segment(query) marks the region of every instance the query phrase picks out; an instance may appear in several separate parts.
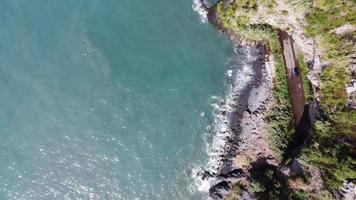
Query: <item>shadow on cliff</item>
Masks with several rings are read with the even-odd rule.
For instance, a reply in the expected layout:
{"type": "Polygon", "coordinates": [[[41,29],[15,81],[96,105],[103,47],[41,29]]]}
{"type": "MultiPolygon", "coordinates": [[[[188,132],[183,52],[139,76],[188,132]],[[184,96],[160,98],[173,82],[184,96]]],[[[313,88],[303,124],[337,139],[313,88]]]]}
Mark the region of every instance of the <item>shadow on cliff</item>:
{"type": "Polygon", "coordinates": [[[257,199],[267,200],[272,199],[300,199],[300,197],[294,190],[290,188],[288,181],[298,178],[302,178],[303,181],[306,181],[307,174],[299,167],[298,168],[299,164],[296,159],[299,155],[304,146],[310,142],[312,129],[312,125],[310,117],[309,105],[305,105],[304,110],[303,116],[299,124],[295,126],[295,133],[292,138],[287,147],[283,156],[283,160],[279,166],[272,165],[268,163],[266,158],[258,158],[256,162],[251,165],[253,167],[249,170],[252,188],[252,189],[257,199]],[[283,173],[283,168],[291,170],[289,175],[283,173]]]}
{"type": "Polygon", "coordinates": [[[287,179],[280,174],[278,166],[271,165],[267,162],[266,158],[259,158],[256,162],[252,164],[252,168],[249,170],[251,182],[251,187],[255,195],[256,199],[268,200],[273,199],[290,199],[290,195],[292,192],[292,190],[288,188],[287,179]]]}
{"type": "Polygon", "coordinates": [[[311,135],[312,125],[309,112],[309,106],[308,104],[304,106],[304,110],[303,115],[299,123],[295,127],[295,133],[289,143],[283,155],[282,165],[283,164],[287,164],[285,163],[289,160],[293,160],[292,161],[299,156],[300,152],[306,144],[307,145],[310,141],[311,135]]]}

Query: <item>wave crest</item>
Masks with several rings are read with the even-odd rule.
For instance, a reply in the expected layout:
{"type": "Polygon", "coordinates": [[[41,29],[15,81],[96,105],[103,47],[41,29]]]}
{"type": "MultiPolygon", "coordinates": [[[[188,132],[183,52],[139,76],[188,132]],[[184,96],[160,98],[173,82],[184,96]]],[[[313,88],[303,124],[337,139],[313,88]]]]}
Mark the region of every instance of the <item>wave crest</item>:
{"type": "Polygon", "coordinates": [[[202,0],[193,0],[193,2],[192,9],[199,14],[201,22],[204,23],[208,23],[208,13],[203,4],[202,0]]]}
{"type": "Polygon", "coordinates": [[[230,139],[233,139],[233,135],[234,133],[230,125],[231,118],[230,117],[232,112],[236,110],[238,106],[237,100],[243,88],[245,88],[252,78],[253,74],[252,64],[256,59],[254,52],[254,48],[250,47],[247,47],[243,49],[235,49],[236,56],[232,61],[230,65],[230,69],[226,71],[226,76],[229,80],[225,97],[225,98],[213,96],[212,98],[213,102],[211,105],[213,109],[212,115],[213,119],[211,126],[211,131],[213,136],[210,133],[205,135],[206,138],[212,137],[212,138],[211,141],[206,143],[206,150],[208,157],[208,163],[203,167],[198,167],[193,170],[193,177],[198,191],[204,192],[208,192],[210,188],[216,181],[214,175],[218,174],[220,169],[224,163],[223,157],[226,150],[226,145],[230,139]],[[203,174],[207,171],[214,176],[206,178],[203,174]]]}

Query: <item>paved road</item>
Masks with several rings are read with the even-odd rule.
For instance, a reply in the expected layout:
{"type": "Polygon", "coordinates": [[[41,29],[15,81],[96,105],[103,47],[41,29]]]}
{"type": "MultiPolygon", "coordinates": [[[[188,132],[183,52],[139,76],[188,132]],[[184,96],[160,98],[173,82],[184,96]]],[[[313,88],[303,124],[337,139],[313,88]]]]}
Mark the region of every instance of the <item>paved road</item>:
{"type": "Polygon", "coordinates": [[[281,45],[283,50],[283,54],[286,70],[289,90],[291,98],[293,110],[294,120],[294,124],[299,124],[301,118],[302,118],[304,110],[305,100],[303,86],[302,76],[299,64],[297,59],[296,59],[294,47],[294,41],[287,33],[283,31],[279,31],[279,37],[281,45]]]}

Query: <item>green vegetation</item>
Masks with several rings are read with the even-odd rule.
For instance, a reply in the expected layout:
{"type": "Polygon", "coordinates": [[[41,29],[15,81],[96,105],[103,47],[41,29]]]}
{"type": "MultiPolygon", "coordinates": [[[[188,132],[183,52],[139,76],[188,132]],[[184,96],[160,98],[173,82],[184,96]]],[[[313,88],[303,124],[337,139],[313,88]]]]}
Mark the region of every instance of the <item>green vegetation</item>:
{"type": "MultiPolygon", "coordinates": [[[[333,30],[347,23],[356,25],[356,2],[352,0],[285,0],[296,9],[305,11],[306,30],[307,36],[314,39],[323,53],[323,60],[329,64],[322,70],[320,78],[320,86],[317,91],[320,101],[320,106],[323,112],[322,118],[313,125],[315,133],[312,137],[311,145],[304,148],[301,155],[302,159],[319,168],[327,190],[334,191],[340,187],[343,180],[356,180],[356,148],[351,141],[356,141],[356,111],[347,109],[346,104],[347,100],[346,87],[350,82],[350,76],[348,70],[348,61],[346,56],[356,51],[354,42],[355,32],[345,36],[336,35],[333,30]]],[[[266,115],[270,125],[269,129],[270,145],[279,155],[283,154],[291,137],[293,129],[291,108],[283,59],[280,46],[275,29],[267,24],[250,24],[251,19],[255,16],[259,6],[263,5],[272,9],[275,5],[275,1],[253,0],[236,0],[224,9],[222,3],[218,3],[217,10],[220,22],[223,27],[236,33],[246,41],[267,43],[274,58],[276,73],[274,95],[276,99],[272,111],[266,115]]],[[[301,54],[298,58],[300,64],[306,98],[308,102],[315,100],[311,84],[306,75],[308,68],[301,54]]],[[[267,182],[275,187],[275,193],[267,193],[271,200],[283,193],[282,186],[273,177],[267,182]]],[[[309,199],[308,194],[301,190],[293,191],[288,198],[297,199],[309,199]]],[[[327,191],[322,191],[316,199],[332,199],[331,193],[327,191]]],[[[262,188],[252,184],[250,190],[258,190],[262,188]]],[[[281,11],[284,16],[290,15],[287,11],[281,11]]]]}
{"type": "Polygon", "coordinates": [[[273,7],[275,1],[261,0],[263,1],[251,0],[236,0],[236,1],[228,5],[225,9],[222,0],[217,6],[217,11],[219,18],[220,22],[224,28],[231,30],[237,33],[241,37],[245,40],[252,42],[266,41],[267,42],[272,35],[274,30],[270,25],[264,24],[249,24],[251,18],[256,14],[257,4],[263,4],[269,7],[273,7]]]}
{"type": "MultiPolygon", "coordinates": [[[[356,176],[355,168],[356,162],[354,158],[352,158],[352,153],[350,147],[346,145],[334,140],[334,138],[326,137],[320,137],[320,135],[317,135],[313,146],[309,148],[305,148],[303,154],[302,159],[308,161],[318,166],[321,171],[322,169],[324,181],[325,186],[330,190],[336,189],[340,187],[343,180],[348,179],[354,179],[356,176]]],[[[317,132],[323,132],[326,130],[328,135],[330,131],[330,127],[324,125],[328,123],[318,121],[316,125],[317,132]]]]}
{"type": "Polygon", "coordinates": [[[259,182],[252,182],[251,184],[250,182],[249,190],[253,193],[262,193],[266,191],[266,188],[259,182]]]}
{"type": "Polygon", "coordinates": [[[353,42],[349,37],[342,37],[332,33],[332,30],[347,23],[356,24],[356,5],[354,1],[344,1],[338,0],[334,1],[326,0],[314,0],[307,19],[308,25],[306,30],[308,35],[318,41],[320,48],[324,49],[325,52],[324,59],[330,62],[323,70],[320,79],[321,83],[320,87],[321,107],[324,111],[326,116],[324,120],[318,121],[313,125],[316,133],[313,138],[313,146],[304,150],[303,158],[321,169],[324,175],[325,186],[330,190],[334,190],[340,187],[343,180],[348,179],[356,179],[356,174],[355,147],[348,141],[356,138],[355,132],[356,124],[356,112],[346,109],[347,96],[345,88],[349,82],[347,54],[356,50],[353,42]]]}
{"type": "Polygon", "coordinates": [[[239,182],[233,187],[233,191],[227,196],[226,200],[230,200],[239,199],[241,196],[245,188],[241,182],[239,182]]]}
{"type": "Polygon", "coordinates": [[[275,5],[274,1],[262,0],[259,1],[255,0],[238,0],[224,8],[221,1],[217,6],[217,11],[220,22],[225,29],[229,29],[238,34],[238,36],[247,41],[252,42],[261,42],[267,44],[273,57],[275,65],[276,73],[274,92],[276,99],[273,106],[274,107],[273,112],[269,112],[267,115],[267,120],[269,123],[269,141],[273,150],[281,157],[289,142],[292,134],[293,128],[292,120],[291,103],[289,95],[283,58],[280,43],[278,39],[277,30],[268,24],[249,24],[251,17],[256,14],[257,5],[263,5],[271,9],[275,5]]]}
{"type": "Polygon", "coordinates": [[[269,46],[274,59],[274,64],[276,71],[275,85],[274,90],[274,94],[276,101],[273,106],[274,109],[268,113],[266,118],[269,123],[269,140],[271,148],[281,157],[286,149],[289,142],[291,138],[293,131],[293,123],[292,109],[290,97],[287,84],[286,73],[283,60],[282,51],[278,37],[276,31],[269,40],[269,46]]]}
{"type": "Polygon", "coordinates": [[[323,36],[333,29],[341,26],[345,24],[345,23],[349,23],[354,24],[356,21],[355,2],[351,0],[308,0],[312,2],[309,14],[307,17],[308,27],[305,29],[310,37],[314,37],[322,35],[323,36]]]}
{"type": "Polygon", "coordinates": [[[303,83],[303,87],[306,101],[308,102],[312,102],[310,101],[314,100],[314,97],[312,85],[308,78],[307,77],[308,72],[308,68],[307,64],[306,64],[302,54],[300,52],[298,55],[298,61],[300,65],[301,74],[302,74],[303,83]]]}
{"type": "Polygon", "coordinates": [[[292,196],[292,199],[298,199],[303,200],[310,199],[311,197],[311,195],[307,192],[303,190],[299,190],[295,191],[291,196],[292,196]]]}
{"type": "Polygon", "coordinates": [[[243,188],[244,187],[239,184],[236,184],[234,188],[234,192],[237,194],[242,194],[243,188]]]}
{"type": "Polygon", "coordinates": [[[254,171],[251,175],[251,182],[249,186],[248,190],[255,195],[256,199],[265,200],[291,199],[296,200],[302,200],[309,199],[309,194],[302,190],[294,190],[289,187],[286,179],[280,176],[277,168],[273,166],[267,166],[267,167],[254,171]]]}

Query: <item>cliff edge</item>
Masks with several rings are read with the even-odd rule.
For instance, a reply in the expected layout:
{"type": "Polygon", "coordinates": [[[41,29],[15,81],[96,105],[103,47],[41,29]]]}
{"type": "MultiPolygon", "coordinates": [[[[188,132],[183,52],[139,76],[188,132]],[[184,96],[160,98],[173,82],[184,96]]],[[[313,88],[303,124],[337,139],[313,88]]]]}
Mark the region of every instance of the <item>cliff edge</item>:
{"type": "Polygon", "coordinates": [[[245,175],[224,188],[223,194],[219,195],[219,187],[212,187],[212,197],[216,199],[356,199],[356,181],[356,106],[356,66],[355,44],[356,22],[356,3],[351,0],[339,0],[330,2],[326,0],[270,0],[222,0],[212,7],[207,9],[209,21],[229,36],[235,44],[242,45],[259,44],[265,46],[265,58],[260,85],[254,86],[250,93],[248,109],[243,114],[240,123],[239,141],[236,145],[235,166],[245,175]],[[281,32],[287,35],[288,41],[283,39],[281,32]],[[302,102],[302,98],[304,102],[296,107],[294,102],[302,102]],[[285,52],[287,47],[292,54],[285,52]],[[295,93],[303,93],[301,97],[295,93]]]}

